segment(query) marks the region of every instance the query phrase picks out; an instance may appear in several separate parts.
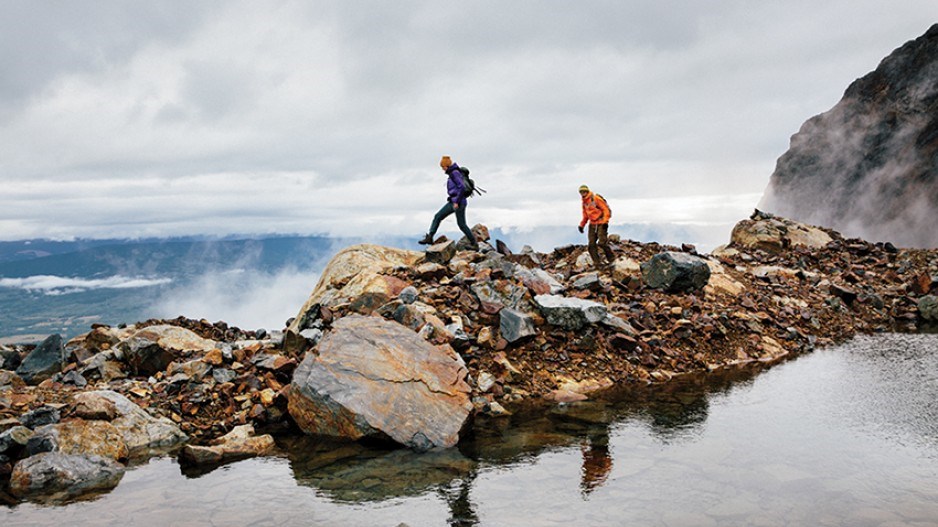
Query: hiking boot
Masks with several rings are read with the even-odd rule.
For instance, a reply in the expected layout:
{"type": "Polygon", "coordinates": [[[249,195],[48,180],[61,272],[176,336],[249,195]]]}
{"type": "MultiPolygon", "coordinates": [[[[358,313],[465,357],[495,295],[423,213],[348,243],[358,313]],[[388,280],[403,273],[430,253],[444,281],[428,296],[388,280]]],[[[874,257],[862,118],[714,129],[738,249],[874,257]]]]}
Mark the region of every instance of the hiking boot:
{"type": "Polygon", "coordinates": [[[418,244],[425,245],[431,245],[433,242],[433,238],[429,233],[427,234],[426,234],[424,238],[418,241],[418,244]]]}

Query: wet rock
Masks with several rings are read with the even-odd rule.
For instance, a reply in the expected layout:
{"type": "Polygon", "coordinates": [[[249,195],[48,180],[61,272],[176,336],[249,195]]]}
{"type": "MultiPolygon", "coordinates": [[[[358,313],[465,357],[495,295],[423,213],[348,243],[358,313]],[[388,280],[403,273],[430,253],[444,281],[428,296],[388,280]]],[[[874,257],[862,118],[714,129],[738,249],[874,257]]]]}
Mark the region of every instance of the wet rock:
{"type": "Polygon", "coordinates": [[[301,429],[310,434],[355,439],[367,437],[388,437],[399,443],[419,450],[455,445],[472,408],[468,395],[467,370],[458,355],[448,346],[435,347],[422,340],[413,332],[396,323],[379,318],[353,315],[339,319],[320,344],[316,354],[308,353],[295,374],[290,388],[289,412],[301,429]]]}
{"type": "Polygon", "coordinates": [[[42,426],[59,422],[61,418],[61,413],[59,407],[50,405],[44,405],[20,416],[19,419],[22,424],[28,428],[35,429],[42,426]]]}
{"type": "Polygon", "coordinates": [[[124,396],[114,391],[102,391],[86,392],[86,397],[92,398],[99,397],[106,399],[114,403],[118,416],[110,422],[120,431],[125,443],[132,453],[136,450],[141,449],[168,446],[184,441],[189,438],[171,421],[164,418],[155,418],[142,409],[124,396]]]}
{"type": "Polygon", "coordinates": [[[33,350],[29,353],[16,370],[17,375],[28,384],[34,385],[52,377],[56,373],[60,372],[67,361],[68,356],[63,344],[62,338],[58,333],[48,337],[33,350]]]}
{"type": "Polygon", "coordinates": [[[120,346],[126,363],[133,372],[138,375],[152,375],[167,368],[172,361],[188,352],[198,352],[207,353],[215,348],[215,342],[201,337],[187,329],[170,325],[156,325],[137,330],[131,337],[121,342],[120,346]]]}
{"type": "Polygon", "coordinates": [[[128,459],[129,451],[119,430],[107,421],[95,421],[73,420],[66,422],[43,426],[36,430],[34,435],[29,439],[28,447],[31,455],[45,451],[53,451],[73,455],[96,455],[119,461],[128,459]],[[40,444],[44,446],[34,448],[33,444],[40,444]]]}
{"type": "Polygon", "coordinates": [[[124,466],[110,459],[99,456],[71,455],[55,452],[46,452],[21,460],[15,466],[11,475],[10,490],[13,495],[21,498],[36,495],[48,495],[56,493],[64,493],[70,496],[79,495],[90,491],[111,489],[116,486],[124,472],[124,466]]]}
{"type": "Polygon", "coordinates": [[[683,292],[702,288],[707,285],[711,273],[706,261],[701,258],[684,253],[669,251],[657,254],[641,265],[644,282],[650,287],[664,290],[668,292],[683,292]]]}
{"type": "Polygon", "coordinates": [[[549,324],[557,326],[570,330],[578,330],[588,325],[597,323],[603,320],[607,314],[607,310],[604,305],[596,302],[578,298],[566,297],[555,295],[539,295],[534,298],[538,308],[549,324]]]}
{"type": "Polygon", "coordinates": [[[511,309],[502,309],[499,314],[500,320],[500,335],[511,344],[523,338],[537,334],[537,329],[532,317],[522,312],[511,309]]]}
{"type": "Polygon", "coordinates": [[[931,295],[926,295],[918,300],[917,307],[921,317],[926,320],[938,322],[938,297],[931,295]]]}
{"type": "Polygon", "coordinates": [[[432,245],[426,249],[425,255],[427,262],[436,264],[445,265],[455,256],[457,249],[456,243],[450,240],[432,245]]]}
{"type": "Polygon", "coordinates": [[[269,435],[255,436],[254,426],[248,424],[235,427],[231,432],[212,442],[210,446],[185,445],[180,453],[180,459],[184,464],[196,465],[217,464],[239,459],[254,457],[271,453],[275,447],[275,443],[273,437],[269,435]]]}

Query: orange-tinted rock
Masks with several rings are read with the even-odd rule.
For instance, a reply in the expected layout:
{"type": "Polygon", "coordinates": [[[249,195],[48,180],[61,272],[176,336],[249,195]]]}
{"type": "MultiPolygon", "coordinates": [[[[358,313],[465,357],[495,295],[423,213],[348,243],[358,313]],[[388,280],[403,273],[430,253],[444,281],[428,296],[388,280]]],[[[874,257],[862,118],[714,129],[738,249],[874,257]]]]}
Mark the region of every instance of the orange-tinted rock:
{"type": "Polygon", "coordinates": [[[289,411],[300,428],[309,434],[356,439],[367,437],[388,438],[418,450],[455,445],[472,408],[469,398],[470,389],[466,381],[467,371],[462,361],[449,346],[433,346],[405,327],[380,318],[351,315],[338,320],[319,344],[316,353],[309,353],[295,373],[289,396],[289,411]]]}

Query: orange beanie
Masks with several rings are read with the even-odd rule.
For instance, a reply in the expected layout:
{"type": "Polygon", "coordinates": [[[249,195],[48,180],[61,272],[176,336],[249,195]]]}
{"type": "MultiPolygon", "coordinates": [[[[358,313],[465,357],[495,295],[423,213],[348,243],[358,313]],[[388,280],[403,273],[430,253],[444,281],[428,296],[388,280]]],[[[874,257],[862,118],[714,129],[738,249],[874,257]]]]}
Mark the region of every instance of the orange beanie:
{"type": "Polygon", "coordinates": [[[447,168],[453,164],[452,159],[448,156],[443,156],[440,162],[440,166],[443,168],[447,168]]]}

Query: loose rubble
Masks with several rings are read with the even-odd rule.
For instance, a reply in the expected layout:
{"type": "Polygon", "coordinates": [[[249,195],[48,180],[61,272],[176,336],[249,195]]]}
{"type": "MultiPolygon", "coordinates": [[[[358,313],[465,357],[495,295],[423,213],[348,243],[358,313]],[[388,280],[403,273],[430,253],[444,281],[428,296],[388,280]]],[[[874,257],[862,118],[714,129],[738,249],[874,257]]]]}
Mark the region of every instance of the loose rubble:
{"type": "Polygon", "coordinates": [[[834,231],[799,224],[758,212],[735,227],[730,244],[702,256],[691,246],[673,247],[609,237],[616,259],[608,269],[594,270],[584,246],[565,246],[543,255],[527,248],[515,254],[501,241],[491,244],[484,226],[475,226],[480,250],[465,250],[466,244],[440,239],[427,253],[364,245],[345,248],[328,264],[308,301],[282,331],[248,331],[201,319],[151,320],[123,327],[93,326],[90,332],[63,343],[51,337],[38,346],[0,346],[0,481],[18,496],[60,492],[63,486],[29,476],[34,467],[52,466],[58,482],[69,480],[71,474],[95,490],[114,483],[126,463],[150,454],[151,449],[185,446],[181,454],[186,463],[221,463],[230,459],[271,453],[276,433],[310,433],[351,437],[383,437],[417,449],[452,446],[474,412],[508,416],[519,402],[539,399],[565,405],[617,384],[664,382],[683,373],[706,371],[757,361],[770,362],[842,341],[858,333],[916,330],[918,324],[938,319],[938,250],[910,250],[843,237],[834,231]],[[371,400],[371,409],[357,399],[341,400],[354,377],[377,383],[382,378],[396,390],[404,384],[422,386],[440,400],[419,408],[410,394],[371,400]],[[656,281],[669,273],[652,267],[662,263],[688,265],[687,279],[656,281]],[[357,330],[359,373],[351,373],[348,340],[357,330]],[[424,359],[405,365],[418,348],[424,359]]]}

